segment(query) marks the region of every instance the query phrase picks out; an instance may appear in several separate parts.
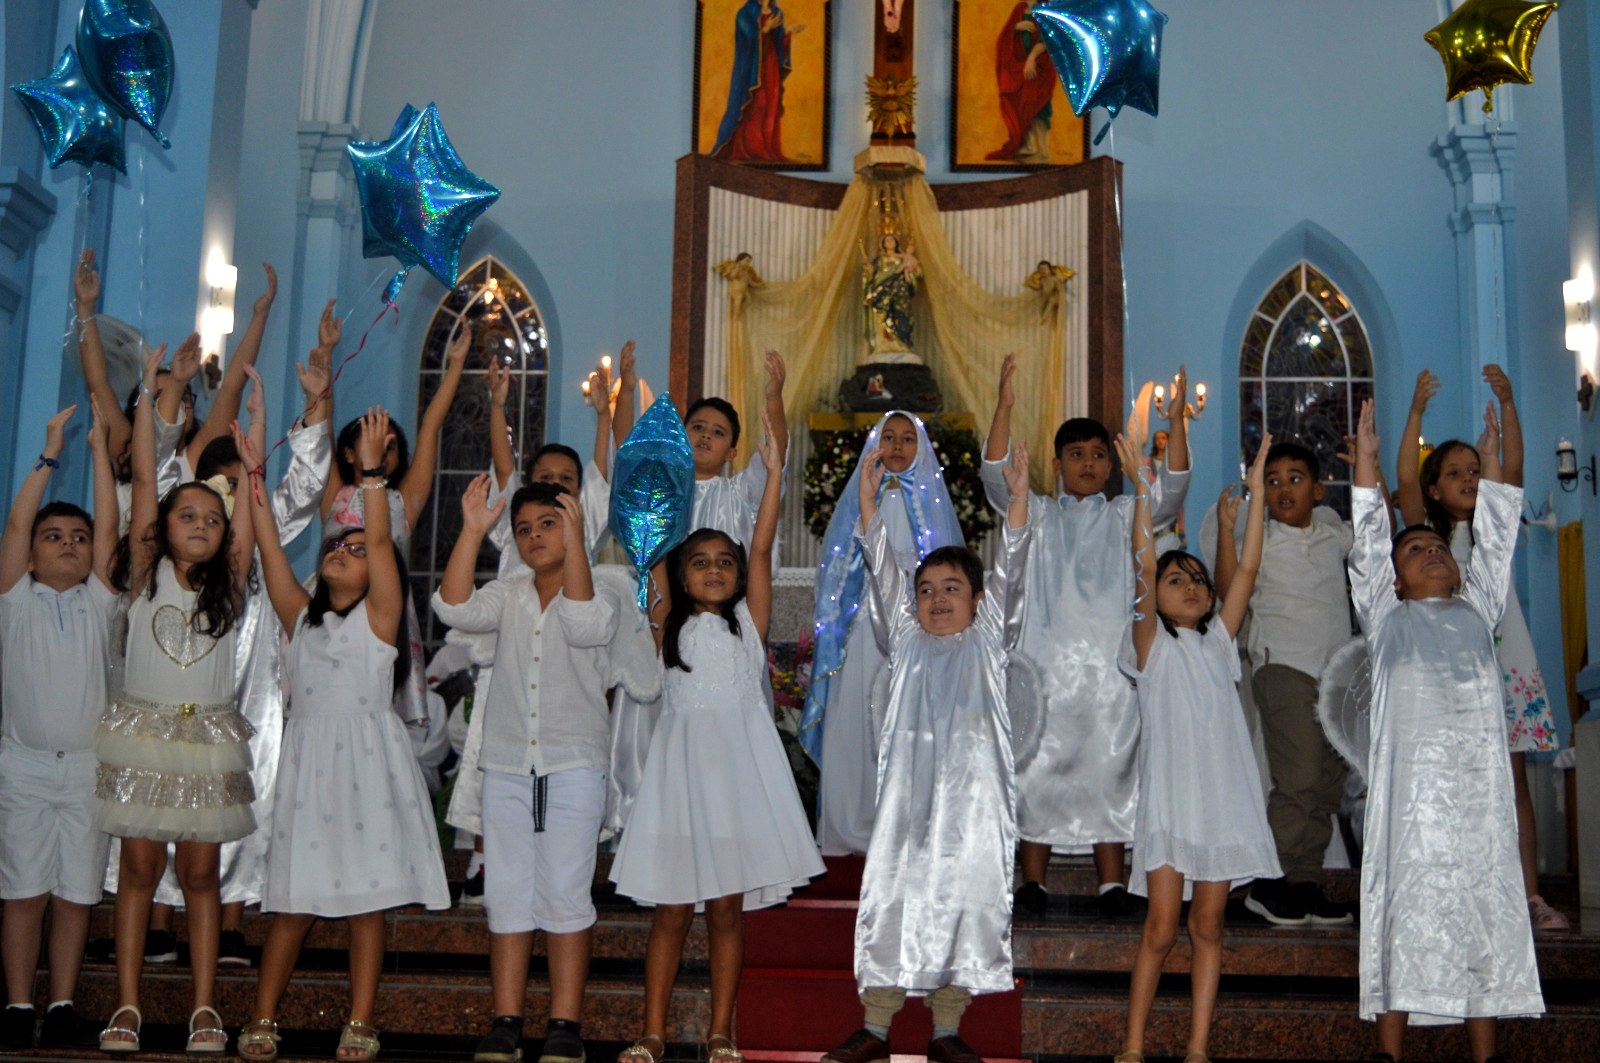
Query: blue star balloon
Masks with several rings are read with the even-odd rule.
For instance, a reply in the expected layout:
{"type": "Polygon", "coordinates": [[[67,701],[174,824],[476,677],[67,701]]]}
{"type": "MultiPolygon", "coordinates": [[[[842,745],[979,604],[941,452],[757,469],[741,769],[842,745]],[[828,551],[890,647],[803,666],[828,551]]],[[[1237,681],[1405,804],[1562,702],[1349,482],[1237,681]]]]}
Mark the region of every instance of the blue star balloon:
{"type": "Polygon", "coordinates": [[[85,78],[75,50],[69,44],[47,78],[10,85],[37,127],[43,142],[49,166],[54,169],[66,161],[78,162],[86,168],[101,163],[126,173],[123,142],[124,122],[94,91],[85,78]]]}
{"type": "Polygon", "coordinates": [[[99,96],[125,117],[145,126],[164,148],[170,148],[169,140],[158,127],[170,99],[175,71],[174,54],[170,35],[158,10],[150,0],[86,0],[80,14],[75,40],[87,78],[99,96]]]}
{"type": "Polygon", "coordinates": [[[397,292],[404,270],[420,264],[448,287],[454,286],[458,274],[460,248],[477,218],[499,198],[500,191],[465,168],[444,130],[435,103],[419,112],[407,104],[388,140],[377,142],[353,142],[347,145],[362,206],[364,257],[395,256],[404,267],[385,292],[397,292]]]}
{"type": "MultiPolygon", "coordinates": [[[[1059,73],[1073,113],[1081,117],[1094,107],[1104,107],[1112,120],[1125,105],[1155,116],[1158,112],[1161,35],[1168,17],[1143,0],[1045,0],[1033,9],[1031,16],[1039,28],[1054,67],[1059,73]]],[[[1110,121],[1095,138],[1095,143],[1105,136],[1110,121]]]]}
{"type": "Polygon", "coordinates": [[[680,416],[669,395],[663,394],[637,421],[614,457],[609,527],[639,574],[638,604],[642,612],[648,609],[648,584],[650,569],[686,538],[691,528],[694,492],[694,457],[680,416]]]}

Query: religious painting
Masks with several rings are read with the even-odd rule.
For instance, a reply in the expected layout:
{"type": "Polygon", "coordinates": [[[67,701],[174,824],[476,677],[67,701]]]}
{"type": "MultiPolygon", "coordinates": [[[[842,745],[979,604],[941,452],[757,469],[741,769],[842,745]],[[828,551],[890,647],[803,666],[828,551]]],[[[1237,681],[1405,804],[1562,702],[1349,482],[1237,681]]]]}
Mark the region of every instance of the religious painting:
{"type": "Polygon", "coordinates": [[[738,164],[782,170],[824,170],[828,168],[832,0],[697,0],[693,151],[738,164]]]}
{"type": "Polygon", "coordinates": [[[1081,163],[1089,157],[1087,122],[1074,115],[1036,23],[1030,18],[1036,0],[956,0],[954,11],[951,110],[951,169],[957,171],[1025,171],[1081,163]]]}

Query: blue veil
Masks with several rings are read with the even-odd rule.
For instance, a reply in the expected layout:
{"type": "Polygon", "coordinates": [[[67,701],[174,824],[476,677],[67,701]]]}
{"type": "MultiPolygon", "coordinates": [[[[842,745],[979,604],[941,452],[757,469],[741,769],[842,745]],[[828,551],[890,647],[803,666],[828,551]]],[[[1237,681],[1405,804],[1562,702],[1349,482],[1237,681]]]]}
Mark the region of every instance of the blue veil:
{"type": "MultiPolygon", "coordinates": [[[[861,460],[840,495],[823,539],[817,579],[814,621],[815,647],[810,684],[798,738],[811,759],[821,765],[824,715],[831,678],[844,665],[847,641],[865,592],[867,575],[863,550],[854,534],[860,518],[859,492],[861,460]]],[[[890,410],[874,425],[863,446],[863,457],[876,447],[884,423],[892,416],[903,416],[911,422],[919,436],[916,458],[904,474],[887,473],[879,496],[880,502],[892,479],[897,480],[920,558],[945,545],[965,545],[965,538],[922,419],[906,411],[890,410]]]]}

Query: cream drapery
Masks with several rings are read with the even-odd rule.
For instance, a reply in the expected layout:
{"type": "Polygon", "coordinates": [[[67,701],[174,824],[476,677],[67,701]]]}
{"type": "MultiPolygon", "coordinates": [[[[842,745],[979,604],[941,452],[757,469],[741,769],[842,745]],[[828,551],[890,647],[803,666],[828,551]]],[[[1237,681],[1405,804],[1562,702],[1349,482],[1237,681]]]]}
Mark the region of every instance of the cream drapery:
{"type": "MultiPolygon", "coordinates": [[[[1000,366],[1006,354],[1016,352],[1020,364],[1013,417],[1014,438],[1026,441],[1032,458],[1035,486],[1050,489],[1051,442],[1064,413],[1066,299],[1046,305],[1045,294],[1021,287],[1036,263],[1016,263],[1017,295],[994,294],[974,282],[960,266],[946,236],[932,190],[921,176],[893,182],[901,229],[914,248],[923,270],[913,347],[933,371],[948,410],[972,412],[986,432],[992,411],[1000,366]]],[[[839,383],[850,376],[863,348],[860,249],[877,247],[880,182],[859,175],[849,186],[817,254],[797,278],[744,286],[739,304],[728,299],[728,395],[746,418],[760,415],[765,380],[760,355],[769,348],[782,352],[789,367],[785,406],[792,430],[802,430],[805,413],[834,407],[839,383]]]]}

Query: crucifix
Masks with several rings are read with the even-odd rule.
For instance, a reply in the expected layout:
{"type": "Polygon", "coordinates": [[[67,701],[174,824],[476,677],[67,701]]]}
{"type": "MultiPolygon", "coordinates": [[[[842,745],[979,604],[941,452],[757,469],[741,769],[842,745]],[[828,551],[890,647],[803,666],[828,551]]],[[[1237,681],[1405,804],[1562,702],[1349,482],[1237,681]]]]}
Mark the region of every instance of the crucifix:
{"type": "Polygon", "coordinates": [[[877,0],[874,27],[873,73],[867,77],[867,101],[872,129],[871,143],[875,145],[893,145],[911,147],[915,145],[914,116],[916,81],[914,73],[914,11],[916,0],[877,0]]]}

